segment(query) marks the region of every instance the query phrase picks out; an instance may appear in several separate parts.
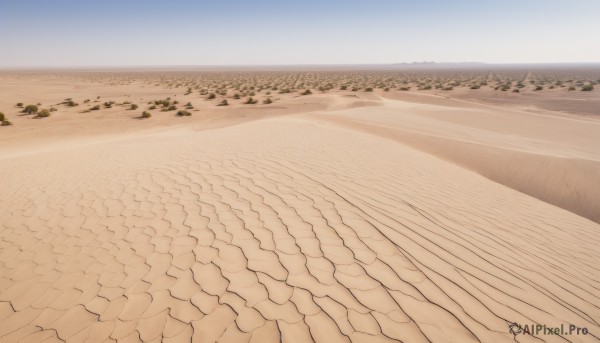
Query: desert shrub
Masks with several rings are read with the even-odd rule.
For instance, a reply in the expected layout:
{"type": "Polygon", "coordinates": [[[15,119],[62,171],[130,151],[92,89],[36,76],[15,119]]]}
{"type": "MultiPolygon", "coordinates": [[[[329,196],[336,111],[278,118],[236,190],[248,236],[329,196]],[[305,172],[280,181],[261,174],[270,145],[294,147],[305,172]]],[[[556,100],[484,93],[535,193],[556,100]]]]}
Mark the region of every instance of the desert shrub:
{"type": "Polygon", "coordinates": [[[225,99],[224,99],[217,105],[220,106],[227,106],[229,105],[227,100],[225,99]]]}
{"type": "Polygon", "coordinates": [[[16,107],[22,108],[23,107],[23,103],[20,102],[16,104],[16,107]]]}
{"type": "Polygon", "coordinates": [[[281,94],[286,94],[291,92],[290,89],[286,88],[284,89],[282,89],[278,92],[281,94]]]}
{"type": "Polygon", "coordinates": [[[389,87],[385,87],[384,90],[385,92],[389,92],[390,90],[390,88],[389,87]]]}
{"type": "Polygon", "coordinates": [[[178,111],[176,115],[179,116],[191,116],[191,113],[189,111],[183,110],[179,110],[181,111],[178,111]]]}
{"type": "Polygon", "coordinates": [[[69,107],[74,107],[80,105],[74,101],[70,99],[66,101],[65,100],[64,104],[69,107]]]}
{"type": "Polygon", "coordinates": [[[207,98],[207,100],[212,100],[216,98],[216,94],[214,93],[210,93],[207,98]]]}
{"type": "Polygon", "coordinates": [[[250,97],[243,103],[246,104],[255,104],[259,101],[257,100],[256,100],[251,97],[250,97]]]}
{"type": "Polygon", "coordinates": [[[340,88],[340,90],[347,90],[347,86],[346,85],[342,85],[340,88]]]}
{"type": "Polygon", "coordinates": [[[453,90],[453,86],[445,86],[447,87],[443,87],[442,90],[447,91],[453,90]]]}
{"type": "Polygon", "coordinates": [[[237,94],[234,94],[233,98],[236,99],[240,99],[240,95],[236,93],[237,94]]]}
{"type": "Polygon", "coordinates": [[[37,113],[38,111],[39,110],[37,105],[27,105],[23,110],[22,112],[24,113],[31,114],[37,113]]]}
{"type": "Polygon", "coordinates": [[[7,120],[3,120],[0,125],[3,126],[9,126],[13,124],[11,122],[7,120]]]}
{"type": "Polygon", "coordinates": [[[136,104],[131,104],[130,108],[128,109],[132,110],[136,110],[138,109],[138,105],[136,104]]]}
{"type": "Polygon", "coordinates": [[[411,87],[400,87],[399,90],[402,91],[409,91],[411,87]]]}
{"type": "Polygon", "coordinates": [[[534,90],[537,91],[543,90],[543,86],[537,85],[534,90]]]}
{"type": "Polygon", "coordinates": [[[150,112],[144,111],[141,115],[140,117],[143,118],[150,118],[152,116],[150,112]]]}
{"type": "Polygon", "coordinates": [[[112,108],[112,106],[114,103],[114,101],[109,101],[104,103],[105,108],[112,108]]]}
{"type": "Polygon", "coordinates": [[[593,85],[589,84],[590,85],[586,85],[582,87],[581,91],[592,91],[593,89],[593,85]]]}
{"type": "Polygon", "coordinates": [[[100,110],[100,105],[96,105],[90,108],[91,111],[95,111],[100,110]]]}
{"type": "Polygon", "coordinates": [[[35,117],[36,118],[45,118],[50,116],[50,111],[46,109],[43,109],[39,111],[35,117]]]}
{"type": "Polygon", "coordinates": [[[573,86],[570,86],[568,89],[568,91],[573,91],[577,89],[573,86]]]}
{"type": "Polygon", "coordinates": [[[268,98],[264,100],[263,103],[264,104],[271,104],[273,101],[269,98],[268,98]]]}
{"type": "Polygon", "coordinates": [[[157,108],[156,105],[152,105],[147,109],[153,110],[157,108]]]}
{"type": "Polygon", "coordinates": [[[4,121],[5,120],[5,116],[4,113],[0,112],[0,122],[4,121]]]}
{"type": "Polygon", "coordinates": [[[300,94],[303,95],[310,95],[313,93],[309,90],[311,89],[306,89],[305,91],[300,94]]]}
{"type": "Polygon", "coordinates": [[[373,88],[371,87],[367,87],[365,90],[365,92],[373,92],[373,88]]]}
{"type": "Polygon", "coordinates": [[[520,92],[518,88],[516,88],[511,91],[514,93],[519,93],[520,92]]]}
{"type": "Polygon", "coordinates": [[[475,85],[471,85],[470,88],[471,89],[480,89],[481,86],[476,84],[475,85]]]}

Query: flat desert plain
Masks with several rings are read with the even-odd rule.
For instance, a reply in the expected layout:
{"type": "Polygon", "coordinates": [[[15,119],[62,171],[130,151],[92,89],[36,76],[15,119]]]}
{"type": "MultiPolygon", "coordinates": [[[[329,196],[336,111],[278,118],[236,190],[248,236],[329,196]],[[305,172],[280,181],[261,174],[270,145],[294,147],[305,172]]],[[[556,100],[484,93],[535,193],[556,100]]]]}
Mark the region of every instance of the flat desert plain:
{"type": "Polygon", "coordinates": [[[4,71],[0,73],[0,111],[12,125],[0,126],[0,342],[479,342],[590,342],[600,340],[600,86],[584,91],[600,81],[600,70],[401,71],[72,71],[4,71]],[[510,334],[510,323],[586,328],[586,334],[510,334]]]}

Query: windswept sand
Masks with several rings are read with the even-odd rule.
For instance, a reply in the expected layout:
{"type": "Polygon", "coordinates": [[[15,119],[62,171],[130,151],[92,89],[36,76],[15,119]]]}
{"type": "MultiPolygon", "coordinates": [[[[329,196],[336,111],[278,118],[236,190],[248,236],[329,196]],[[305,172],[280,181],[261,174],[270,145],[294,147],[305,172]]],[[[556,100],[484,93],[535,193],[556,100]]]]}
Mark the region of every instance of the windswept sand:
{"type": "Polygon", "coordinates": [[[74,118],[67,114],[8,128],[0,155],[0,342],[137,342],[141,341],[168,342],[512,342],[507,323],[573,324],[590,330],[587,336],[517,336],[518,342],[600,341],[600,225],[592,221],[597,213],[598,122],[591,118],[575,118],[549,113],[545,116],[466,103],[436,104],[385,99],[380,95],[352,97],[316,94],[313,98],[290,99],[270,116],[236,109],[187,118],[158,117],[119,131],[134,118],[109,114],[103,130],[93,126],[95,117],[74,118]],[[568,187],[580,187],[573,198],[568,187]],[[80,132],[67,128],[76,121],[80,132]],[[580,183],[563,186],[565,180],[580,183]]]}

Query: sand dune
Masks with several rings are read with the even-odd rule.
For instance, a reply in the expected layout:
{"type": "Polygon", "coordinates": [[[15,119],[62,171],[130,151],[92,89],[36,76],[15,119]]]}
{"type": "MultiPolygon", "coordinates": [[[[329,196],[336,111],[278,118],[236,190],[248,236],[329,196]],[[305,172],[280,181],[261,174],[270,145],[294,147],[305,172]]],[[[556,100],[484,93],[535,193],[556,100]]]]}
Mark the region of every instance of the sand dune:
{"type": "Polygon", "coordinates": [[[513,110],[464,102],[451,99],[415,95],[403,98],[415,101],[384,101],[382,106],[365,111],[360,109],[322,112],[309,117],[399,141],[477,172],[490,179],[600,223],[600,130],[600,120],[593,118],[566,116],[548,112],[536,113],[520,110],[513,110]]]}
{"type": "MultiPolygon", "coordinates": [[[[506,187],[467,170],[391,140],[306,118],[274,118],[201,132],[183,128],[35,154],[7,157],[0,161],[3,176],[0,182],[0,338],[7,342],[71,341],[260,342],[393,342],[493,342],[513,341],[507,322],[573,324],[590,329],[589,336],[543,337],[546,341],[591,341],[600,339],[599,224],[506,187]]],[[[533,336],[520,336],[519,341],[537,341],[533,336]]]]}

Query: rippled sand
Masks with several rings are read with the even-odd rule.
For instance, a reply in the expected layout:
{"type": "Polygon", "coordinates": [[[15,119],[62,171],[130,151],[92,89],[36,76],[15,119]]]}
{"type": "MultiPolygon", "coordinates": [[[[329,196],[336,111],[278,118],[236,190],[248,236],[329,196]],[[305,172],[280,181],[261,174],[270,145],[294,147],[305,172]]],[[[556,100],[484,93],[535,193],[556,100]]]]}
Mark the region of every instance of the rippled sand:
{"type": "MultiPolygon", "coordinates": [[[[0,184],[0,306],[0,340],[8,342],[74,341],[255,342],[381,342],[385,341],[428,342],[512,341],[507,322],[571,324],[590,328],[588,337],[568,337],[574,341],[591,341],[600,338],[599,225],[588,220],[491,181],[469,171],[393,141],[315,121],[290,117],[270,119],[207,131],[179,129],[144,136],[4,159],[0,163],[4,175],[0,184]]],[[[533,337],[518,337],[524,341],[534,341],[533,337]]]]}

